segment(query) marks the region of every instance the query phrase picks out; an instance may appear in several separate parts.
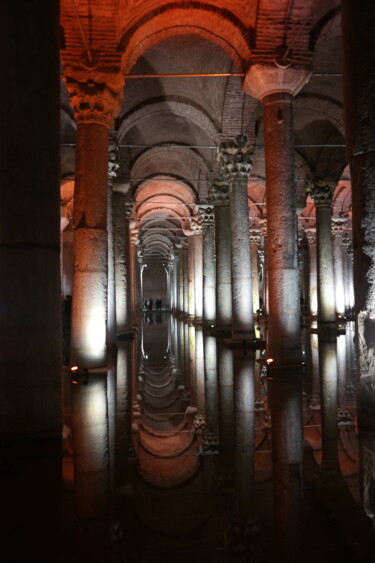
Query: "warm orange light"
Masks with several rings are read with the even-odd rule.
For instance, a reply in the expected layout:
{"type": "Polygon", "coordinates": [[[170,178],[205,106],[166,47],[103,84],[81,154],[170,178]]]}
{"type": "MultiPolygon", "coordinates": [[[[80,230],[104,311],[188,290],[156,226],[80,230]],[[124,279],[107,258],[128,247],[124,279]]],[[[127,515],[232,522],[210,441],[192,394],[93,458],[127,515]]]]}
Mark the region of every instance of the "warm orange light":
{"type": "Polygon", "coordinates": [[[71,369],[72,372],[77,372],[78,370],[78,366],[72,366],[71,369]]]}
{"type": "Polygon", "coordinates": [[[267,365],[268,365],[272,364],[274,360],[272,358],[268,358],[266,361],[267,365]]]}

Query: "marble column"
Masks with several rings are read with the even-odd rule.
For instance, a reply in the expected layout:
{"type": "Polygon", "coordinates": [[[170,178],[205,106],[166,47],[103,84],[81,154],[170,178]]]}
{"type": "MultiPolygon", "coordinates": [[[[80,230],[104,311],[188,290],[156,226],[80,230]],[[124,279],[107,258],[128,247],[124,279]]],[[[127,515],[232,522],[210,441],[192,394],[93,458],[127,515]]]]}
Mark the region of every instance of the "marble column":
{"type": "Polygon", "coordinates": [[[195,305],[194,312],[195,322],[201,324],[203,317],[203,247],[202,224],[202,219],[200,215],[196,217],[191,218],[191,227],[194,233],[193,238],[192,236],[194,247],[194,301],[195,305]]]}
{"type": "Polygon", "coordinates": [[[252,281],[253,311],[254,315],[257,315],[260,309],[260,304],[259,297],[260,299],[259,280],[259,262],[258,255],[260,242],[261,238],[259,229],[254,229],[254,228],[250,230],[250,241],[251,263],[252,281]]]}
{"type": "Polygon", "coordinates": [[[115,508],[114,504],[115,492],[115,463],[116,409],[116,378],[117,344],[115,274],[114,239],[113,202],[113,186],[119,166],[117,160],[117,144],[115,136],[111,131],[109,142],[108,181],[107,233],[108,235],[108,250],[107,293],[107,363],[108,367],[107,382],[108,417],[109,447],[110,483],[110,508],[111,518],[114,519],[115,508]]]}
{"type": "Polygon", "coordinates": [[[118,101],[109,90],[105,89],[100,99],[91,93],[90,87],[70,81],[68,87],[77,122],[76,175],[73,223],[75,252],[72,307],[71,363],[78,366],[79,379],[73,394],[73,429],[77,547],[80,561],[99,561],[108,557],[109,541],[109,501],[110,497],[108,404],[107,397],[107,325],[108,241],[107,228],[109,128],[118,108],[118,101]]]}
{"type": "Polygon", "coordinates": [[[316,244],[316,228],[311,228],[305,229],[305,233],[307,238],[308,243],[309,261],[309,304],[310,316],[315,317],[317,316],[318,309],[317,290],[317,267],[316,244]]]}
{"type": "Polygon", "coordinates": [[[211,186],[210,196],[214,204],[215,214],[215,243],[216,265],[216,327],[220,330],[230,330],[232,321],[232,298],[231,275],[231,241],[230,218],[228,186],[225,182],[216,181],[211,186]]]}
{"type": "Polygon", "coordinates": [[[311,181],[309,192],[314,201],[316,208],[317,252],[318,300],[318,334],[321,402],[322,432],[322,470],[333,473],[339,471],[337,421],[337,330],[333,256],[333,250],[331,232],[331,204],[336,182],[321,178],[311,181]]]}
{"type": "Polygon", "coordinates": [[[1,200],[0,213],[1,313],[0,317],[1,335],[0,373],[1,387],[1,420],[0,424],[1,458],[0,496],[3,516],[1,527],[1,558],[6,561],[60,562],[62,556],[61,533],[62,498],[62,378],[60,269],[59,156],[60,69],[59,52],[59,3],[54,0],[45,4],[23,5],[6,0],[0,6],[0,43],[2,86],[0,94],[1,133],[0,138],[0,184],[1,200]]]}
{"type": "Polygon", "coordinates": [[[248,209],[248,175],[252,165],[252,156],[256,147],[249,145],[247,135],[238,135],[234,141],[222,142],[219,147],[218,156],[224,180],[228,182],[229,190],[231,225],[231,262],[232,284],[232,338],[238,340],[254,340],[254,321],[252,301],[252,279],[250,249],[250,239],[248,209]]]}
{"type": "Polygon", "coordinates": [[[333,217],[331,226],[333,239],[333,250],[334,272],[336,307],[336,314],[341,318],[343,318],[345,314],[345,302],[344,267],[343,244],[343,237],[345,233],[345,229],[348,222],[348,219],[344,217],[333,217]]]}
{"type": "Polygon", "coordinates": [[[195,318],[195,249],[194,236],[190,235],[188,238],[188,251],[187,255],[188,277],[188,316],[191,321],[195,318]]]}
{"type": "Polygon", "coordinates": [[[275,549],[282,561],[300,561],[302,542],[302,462],[303,458],[302,409],[302,363],[297,242],[297,205],[294,175],[294,155],[293,98],[309,79],[311,71],[290,66],[276,66],[255,63],[250,66],[244,81],[244,90],[262,102],[263,111],[266,176],[267,227],[268,332],[267,336],[268,384],[272,422],[272,458],[273,464],[275,549]]]}
{"type": "Polygon", "coordinates": [[[212,204],[199,205],[199,212],[202,220],[203,238],[203,320],[204,342],[204,364],[205,386],[205,439],[203,451],[210,454],[218,452],[218,392],[217,369],[217,352],[216,339],[213,333],[214,324],[216,319],[216,274],[214,224],[214,209],[212,204]]]}

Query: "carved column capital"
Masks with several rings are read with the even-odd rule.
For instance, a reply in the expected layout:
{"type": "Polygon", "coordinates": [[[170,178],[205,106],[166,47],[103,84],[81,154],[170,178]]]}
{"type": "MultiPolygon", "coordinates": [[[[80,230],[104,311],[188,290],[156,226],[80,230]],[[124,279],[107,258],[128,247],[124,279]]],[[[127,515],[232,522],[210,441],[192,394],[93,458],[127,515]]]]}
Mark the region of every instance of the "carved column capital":
{"type": "Polygon", "coordinates": [[[190,225],[192,232],[193,230],[194,235],[201,235],[202,233],[202,220],[200,216],[198,215],[199,216],[194,216],[190,217],[190,225]]]}
{"type": "Polygon", "coordinates": [[[203,226],[207,226],[214,225],[214,206],[211,204],[201,204],[198,206],[198,210],[202,223],[203,226]]]}
{"type": "Polygon", "coordinates": [[[345,232],[345,228],[349,219],[346,217],[335,217],[331,219],[331,226],[332,234],[333,236],[337,235],[341,235],[345,232]]]}
{"type": "Polygon", "coordinates": [[[219,144],[218,151],[218,161],[220,162],[222,173],[225,179],[232,181],[239,178],[243,178],[247,179],[251,168],[252,168],[252,157],[255,150],[255,146],[249,144],[247,135],[238,135],[234,140],[226,141],[219,144]]]}
{"type": "Polygon", "coordinates": [[[229,190],[227,181],[217,179],[211,183],[210,190],[210,198],[215,206],[218,205],[229,205],[229,190]]]}
{"type": "Polygon", "coordinates": [[[262,237],[266,238],[267,236],[267,220],[268,219],[264,218],[260,220],[260,232],[262,237]]]}
{"type": "Polygon", "coordinates": [[[307,228],[309,229],[305,229],[305,232],[307,240],[309,245],[316,244],[316,229],[314,228],[307,228]]]}
{"type": "Polygon", "coordinates": [[[261,233],[260,229],[251,229],[250,232],[250,243],[253,244],[260,244],[261,238],[261,233]]]}
{"type": "Polygon", "coordinates": [[[90,79],[84,82],[80,82],[68,76],[65,80],[71,103],[77,123],[93,123],[103,125],[109,129],[119,111],[122,88],[116,91],[105,82],[96,82],[90,79]]]}
{"type": "Polygon", "coordinates": [[[311,180],[307,186],[306,191],[314,201],[316,207],[331,207],[332,200],[334,191],[337,185],[335,181],[331,179],[321,178],[316,178],[311,180]]]}

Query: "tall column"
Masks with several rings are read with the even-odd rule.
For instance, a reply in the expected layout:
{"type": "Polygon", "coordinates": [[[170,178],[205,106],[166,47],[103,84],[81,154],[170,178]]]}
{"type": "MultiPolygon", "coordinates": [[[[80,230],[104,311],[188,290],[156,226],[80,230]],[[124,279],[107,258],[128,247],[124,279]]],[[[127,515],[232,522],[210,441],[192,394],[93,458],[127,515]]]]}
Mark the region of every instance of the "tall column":
{"type": "Polygon", "coordinates": [[[309,262],[309,308],[311,316],[316,317],[318,310],[317,287],[317,267],[316,244],[316,228],[310,228],[305,230],[306,237],[308,242],[309,262]]]}
{"type": "Polygon", "coordinates": [[[62,380],[60,272],[59,153],[59,2],[37,3],[31,8],[6,0],[0,6],[0,63],[3,86],[0,93],[1,134],[0,139],[0,190],[1,194],[0,219],[1,306],[0,403],[1,476],[0,493],[3,516],[1,527],[1,556],[4,561],[38,561],[42,563],[61,560],[62,466],[62,380]],[[30,135],[25,133],[25,124],[30,128],[30,135]]]}
{"type": "Polygon", "coordinates": [[[260,307],[260,303],[259,299],[260,295],[259,286],[259,265],[258,254],[260,242],[260,229],[251,229],[250,234],[250,244],[251,262],[252,284],[253,306],[253,310],[254,316],[259,311],[260,307]]]}
{"type": "Polygon", "coordinates": [[[132,229],[130,232],[129,261],[129,271],[130,293],[130,299],[131,313],[132,325],[135,326],[138,324],[137,303],[138,303],[137,294],[138,289],[137,284],[138,258],[137,260],[137,247],[139,243],[138,234],[138,230],[132,229]]]}
{"type": "Polygon", "coordinates": [[[226,183],[215,181],[211,187],[211,197],[214,204],[215,214],[215,242],[216,264],[216,325],[218,329],[230,330],[232,320],[232,298],[231,275],[231,241],[230,218],[228,187],[226,183]]]}
{"type": "Polygon", "coordinates": [[[353,277],[353,247],[351,233],[347,233],[342,240],[344,251],[343,255],[344,265],[344,280],[345,302],[345,312],[348,318],[351,320],[353,319],[354,298],[353,277]]]}
{"type": "Polygon", "coordinates": [[[195,249],[194,236],[188,236],[188,251],[187,255],[188,261],[188,315],[190,320],[194,319],[195,315],[195,249]]]}
{"type": "Polygon", "coordinates": [[[110,483],[110,506],[111,518],[114,518],[115,474],[115,446],[116,424],[116,377],[117,343],[116,311],[115,276],[114,239],[113,204],[113,186],[119,166],[117,160],[117,144],[113,131],[110,136],[109,149],[108,174],[108,196],[107,219],[108,251],[107,290],[107,364],[109,368],[107,376],[108,382],[107,391],[108,411],[109,445],[110,483]]]}
{"type": "Polygon", "coordinates": [[[331,231],[331,203],[336,182],[323,179],[315,179],[310,185],[310,195],[314,200],[316,208],[317,252],[318,300],[318,334],[322,427],[322,469],[331,472],[339,471],[337,432],[337,334],[333,255],[331,231]]]}
{"type": "Polygon", "coordinates": [[[203,308],[204,340],[204,364],[205,386],[205,436],[204,451],[208,453],[217,453],[218,449],[218,392],[217,369],[217,352],[216,339],[212,332],[216,318],[216,266],[215,262],[214,209],[212,205],[199,205],[199,212],[202,220],[203,238],[203,308]]]}
{"type": "Polygon", "coordinates": [[[345,314],[345,299],[344,272],[343,241],[343,237],[348,220],[347,217],[333,217],[332,222],[333,250],[334,272],[335,293],[336,303],[336,314],[343,318],[345,314]]]}
{"type": "Polygon", "coordinates": [[[79,552],[79,560],[83,562],[103,561],[108,556],[109,542],[109,463],[107,381],[107,284],[108,255],[107,222],[109,129],[118,108],[118,99],[105,84],[98,84],[93,89],[90,80],[86,83],[77,82],[68,75],[67,84],[77,122],[76,161],[76,174],[73,221],[75,254],[72,305],[72,320],[71,355],[72,363],[78,366],[78,374],[88,370],[88,378],[84,375],[74,387],[73,400],[73,428],[77,548],[79,552]]]}
{"type": "Polygon", "coordinates": [[[183,260],[183,301],[184,305],[183,310],[185,316],[188,316],[189,310],[189,272],[188,249],[188,239],[186,239],[181,242],[182,246],[183,260]]]}
{"type": "Polygon", "coordinates": [[[358,428],[362,455],[361,460],[362,502],[366,514],[374,520],[375,514],[375,500],[373,492],[375,488],[374,460],[375,456],[375,257],[374,225],[375,221],[375,90],[373,86],[373,71],[375,64],[375,49],[373,39],[375,35],[375,4],[369,0],[364,0],[359,9],[355,2],[348,0],[341,0],[342,23],[344,116],[346,133],[346,154],[349,162],[352,190],[352,212],[354,261],[353,274],[355,305],[357,379],[358,377],[357,400],[358,428]]]}
{"type": "Polygon", "coordinates": [[[194,249],[194,291],[195,311],[194,309],[195,322],[202,323],[203,315],[203,248],[202,225],[202,220],[199,214],[198,216],[191,219],[191,227],[194,233],[193,237],[194,249]]]}
{"type": "Polygon", "coordinates": [[[248,144],[248,139],[246,135],[238,135],[235,140],[221,143],[219,147],[218,158],[220,162],[224,179],[229,183],[231,226],[231,261],[232,283],[232,337],[237,340],[254,339],[254,322],[252,300],[252,288],[250,250],[250,239],[248,209],[248,175],[252,165],[252,157],[255,147],[248,144]]]}
{"type": "Polygon", "coordinates": [[[268,384],[272,421],[272,445],[274,504],[275,547],[282,561],[300,561],[302,536],[302,461],[303,457],[302,442],[302,365],[297,250],[297,206],[294,176],[293,119],[293,97],[309,79],[310,74],[308,70],[254,63],[249,69],[244,82],[245,91],[262,102],[263,111],[266,175],[267,231],[268,324],[267,355],[269,359],[268,384]]]}
{"type": "Polygon", "coordinates": [[[214,324],[216,317],[216,276],[215,253],[215,241],[214,210],[213,205],[199,205],[199,212],[202,220],[203,238],[203,319],[205,324],[214,324]]]}

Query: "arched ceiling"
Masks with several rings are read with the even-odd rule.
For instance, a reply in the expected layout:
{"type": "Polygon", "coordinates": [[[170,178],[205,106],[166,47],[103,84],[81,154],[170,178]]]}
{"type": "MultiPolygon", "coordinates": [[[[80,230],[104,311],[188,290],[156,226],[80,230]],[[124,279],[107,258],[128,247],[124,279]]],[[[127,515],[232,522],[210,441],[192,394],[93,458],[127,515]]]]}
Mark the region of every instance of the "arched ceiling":
{"type": "MultiPolygon", "coordinates": [[[[294,101],[295,159],[298,208],[301,212],[306,204],[305,186],[311,176],[317,174],[331,177],[339,181],[345,166],[340,47],[340,0],[282,0],[182,2],[119,0],[75,0],[81,26],[99,63],[89,76],[102,78],[107,60],[124,75],[124,89],[121,104],[112,132],[118,147],[118,183],[129,186],[128,197],[135,201],[133,223],[139,231],[139,248],[144,256],[160,256],[161,261],[172,255],[179,238],[190,232],[189,218],[197,214],[195,204],[208,202],[210,182],[218,175],[217,145],[221,141],[245,132],[256,147],[249,183],[249,215],[255,222],[266,215],[263,125],[261,103],[243,92],[242,86],[243,76],[252,61],[263,60],[275,64],[275,53],[283,41],[289,48],[294,64],[311,65],[313,75],[294,101]],[[216,73],[233,76],[212,76],[216,73]]],[[[83,42],[70,0],[62,0],[62,24],[65,40],[62,51],[65,75],[82,65],[83,42]]],[[[66,90],[62,84],[62,177],[74,177],[74,161],[75,125],[66,90]]],[[[351,190],[348,186],[345,198],[346,203],[351,190]]],[[[304,216],[310,215],[308,201],[304,216]]]]}

